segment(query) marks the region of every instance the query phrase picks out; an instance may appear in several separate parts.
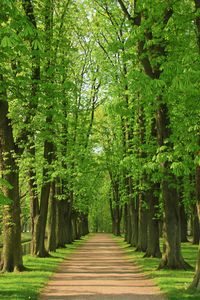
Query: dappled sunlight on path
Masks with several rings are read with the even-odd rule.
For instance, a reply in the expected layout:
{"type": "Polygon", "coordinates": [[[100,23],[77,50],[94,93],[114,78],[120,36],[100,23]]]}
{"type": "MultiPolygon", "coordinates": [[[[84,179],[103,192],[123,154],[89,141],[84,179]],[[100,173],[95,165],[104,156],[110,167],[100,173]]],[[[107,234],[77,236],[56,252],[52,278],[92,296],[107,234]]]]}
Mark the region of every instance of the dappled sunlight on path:
{"type": "Polygon", "coordinates": [[[71,257],[65,260],[59,267],[57,271],[52,277],[48,284],[43,291],[40,298],[41,300],[84,299],[102,299],[119,299],[124,300],[128,299],[147,300],[162,300],[166,299],[161,293],[157,286],[141,272],[140,268],[127,260],[123,252],[112,237],[106,234],[96,234],[74,252],[71,257]]]}

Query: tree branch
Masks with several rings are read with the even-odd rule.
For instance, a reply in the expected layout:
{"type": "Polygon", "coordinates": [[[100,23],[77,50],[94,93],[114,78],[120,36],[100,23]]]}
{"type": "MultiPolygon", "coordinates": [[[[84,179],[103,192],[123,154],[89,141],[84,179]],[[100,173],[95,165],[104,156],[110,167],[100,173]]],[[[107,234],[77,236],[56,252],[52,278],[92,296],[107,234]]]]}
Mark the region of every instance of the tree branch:
{"type": "Polygon", "coordinates": [[[123,1],[122,0],[118,0],[119,5],[120,5],[122,10],[124,13],[124,14],[132,24],[136,26],[140,26],[141,22],[141,13],[136,13],[137,9],[136,11],[136,4],[137,4],[136,0],[134,2],[134,16],[130,16],[132,15],[128,12],[128,10],[125,5],[123,1]]]}
{"type": "Polygon", "coordinates": [[[22,0],[22,4],[27,17],[31,24],[36,28],[37,28],[36,20],[34,15],[33,4],[32,6],[32,1],[28,0],[22,0]]]}
{"type": "Polygon", "coordinates": [[[108,59],[114,68],[114,64],[107,51],[104,46],[103,46],[99,40],[97,40],[97,42],[100,47],[103,51],[108,59]]]}
{"type": "Polygon", "coordinates": [[[121,8],[125,15],[128,19],[129,21],[133,22],[134,20],[134,19],[130,14],[128,11],[128,10],[125,5],[123,1],[122,0],[118,0],[118,2],[121,7],[121,8]]]}
{"type": "MultiPolygon", "coordinates": [[[[197,41],[199,49],[199,53],[200,51],[200,16],[197,16],[196,19],[197,34],[197,41]]],[[[200,0],[194,0],[195,4],[195,6],[196,10],[200,9],[200,0]]]]}
{"type": "Polygon", "coordinates": [[[166,9],[163,22],[166,26],[173,13],[173,9],[171,8],[167,8],[167,11],[166,9]]]}

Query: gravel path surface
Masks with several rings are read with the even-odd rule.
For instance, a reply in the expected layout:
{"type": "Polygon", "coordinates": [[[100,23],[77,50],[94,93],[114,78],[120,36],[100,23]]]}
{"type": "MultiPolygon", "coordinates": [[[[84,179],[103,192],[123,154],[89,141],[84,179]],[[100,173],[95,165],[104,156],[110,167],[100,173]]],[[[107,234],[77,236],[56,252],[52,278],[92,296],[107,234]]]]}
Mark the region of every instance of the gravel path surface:
{"type": "Polygon", "coordinates": [[[130,299],[135,300],[166,300],[166,296],[162,295],[158,287],[148,278],[141,272],[140,268],[127,260],[123,251],[109,234],[96,234],[88,239],[88,241],[78,248],[70,257],[61,263],[57,271],[52,277],[42,292],[39,300],[54,300],[75,299],[79,300],[83,299],[94,300],[109,300],[114,299],[126,300],[130,299]]]}

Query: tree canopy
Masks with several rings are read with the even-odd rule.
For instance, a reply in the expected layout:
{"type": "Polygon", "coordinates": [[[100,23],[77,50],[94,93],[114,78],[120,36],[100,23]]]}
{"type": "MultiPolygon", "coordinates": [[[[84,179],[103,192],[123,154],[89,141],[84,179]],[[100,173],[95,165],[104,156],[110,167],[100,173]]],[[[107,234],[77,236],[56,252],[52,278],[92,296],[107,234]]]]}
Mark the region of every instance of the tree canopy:
{"type": "MultiPolygon", "coordinates": [[[[160,1],[97,0],[31,1],[1,0],[0,20],[0,196],[3,237],[2,271],[24,270],[21,248],[21,225],[27,224],[32,234],[32,255],[42,257],[89,232],[89,227],[94,231],[111,231],[118,236],[124,231],[126,241],[150,257],[162,257],[158,268],[185,269],[190,267],[182,257],[181,244],[184,225],[187,236],[187,224],[193,213],[200,221],[200,145],[199,132],[200,110],[199,101],[200,81],[200,0],[178,0],[160,1]],[[164,251],[160,250],[159,237],[163,235],[164,251]],[[44,241],[47,234],[48,244],[44,241]],[[16,251],[11,250],[14,244],[16,251]]],[[[192,287],[199,287],[200,267],[199,259],[192,287]]],[[[197,232],[200,225],[197,220],[197,232]]]]}

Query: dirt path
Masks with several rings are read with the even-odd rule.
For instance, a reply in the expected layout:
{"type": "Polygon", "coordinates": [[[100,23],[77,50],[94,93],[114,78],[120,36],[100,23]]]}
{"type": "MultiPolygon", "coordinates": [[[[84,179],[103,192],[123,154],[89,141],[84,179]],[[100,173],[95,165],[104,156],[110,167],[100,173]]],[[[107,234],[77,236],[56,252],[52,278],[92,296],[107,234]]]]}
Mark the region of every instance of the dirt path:
{"type": "Polygon", "coordinates": [[[129,299],[136,300],[166,300],[156,285],[141,272],[139,267],[134,265],[126,259],[122,249],[117,244],[110,235],[104,234],[98,234],[93,236],[84,244],[75,251],[69,259],[67,259],[62,263],[45,288],[40,296],[40,300],[48,300],[79,299],[107,300],[116,299],[125,300],[129,299]]]}

